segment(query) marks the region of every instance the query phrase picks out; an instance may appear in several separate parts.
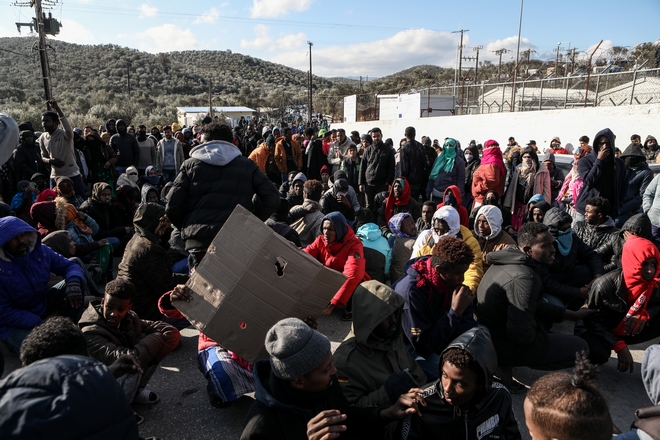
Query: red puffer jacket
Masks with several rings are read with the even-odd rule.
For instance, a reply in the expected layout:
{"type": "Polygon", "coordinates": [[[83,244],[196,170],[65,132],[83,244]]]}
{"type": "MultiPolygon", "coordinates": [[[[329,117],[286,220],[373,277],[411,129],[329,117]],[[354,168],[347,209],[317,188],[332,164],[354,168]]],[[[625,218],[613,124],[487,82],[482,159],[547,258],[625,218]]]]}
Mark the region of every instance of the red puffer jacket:
{"type": "Polygon", "coordinates": [[[365,270],[366,263],[365,263],[363,246],[361,241],[356,237],[352,229],[348,228],[346,233],[342,240],[338,242],[337,241],[329,244],[325,242],[323,235],[319,235],[313,243],[305,248],[304,251],[319,261],[325,266],[343,273],[348,278],[337,292],[330,302],[336,306],[341,306],[346,304],[359,284],[370,279],[365,270]]]}

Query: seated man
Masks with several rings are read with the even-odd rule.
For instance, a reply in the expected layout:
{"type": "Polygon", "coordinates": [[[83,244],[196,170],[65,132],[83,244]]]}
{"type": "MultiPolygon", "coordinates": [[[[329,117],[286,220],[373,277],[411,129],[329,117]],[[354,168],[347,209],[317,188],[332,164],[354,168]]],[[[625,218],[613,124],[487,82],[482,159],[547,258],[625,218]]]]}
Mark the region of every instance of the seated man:
{"type": "Polygon", "coordinates": [[[33,439],[47,437],[54,440],[78,438],[139,439],[136,420],[142,417],[135,415],[121,387],[115,379],[137,371],[136,359],[129,355],[122,356],[120,360],[107,368],[88,356],[85,338],[79,328],[70,319],[63,317],[52,317],[33,329],[25,339],[20,352],[22,368],[15,370],[0,382],[0,431],[3,439],[33,439]]]}
{"type": "Polygon", "coordinates": [[[465,273],[474,258],[473,252],[466,243],[455,237],[445,237],[434,245],[431,256],[418,258],[410,261],[406,268],[406,275],[393,285],[394,290],[405,299],[402,322],[404,333],[407,339],[408,350],[420,365],[430,381],[437,379],[437,367],[440,354],[451,340],[472,327],[476,326],[471,305],[475,297],[471,290],[463,284],[465,273]]]}
{"type": "Polygon", "coordinates": [[[87,341],[89,354],[106,365],[110,365],[125,353],[138,357],[142,373],[128,376],[121,383],[129,400],[135,403],[153,405],[159,401],[159,397],[154,393],[145,389],[147,383],[156,370],[158,363],[163,359],[176,347],[180,340],[179,330],[161,321],[148,321],[140,319],[136,313],[131,310],[135,288],[129,281],[118,279],[107,283],[104,299],[92,301],[80,320],[79,325],[87,341]]]}
{"type": "Polygon", "coordinates": [[[474,228],[475,236],[481,249],[483,269],[485,273],[490,266],[487,257],[489,253],[504,249],[508,247],[517,247],[516,243],[508,233],[502,229],[502,218],[500,209],[496,206],[490,205],[483,205],[478,212],[474,228]]]}
{"type": "Polygon", "coordinates": [[[576,310],[582,306],[587,298],[593,281],[604,273],[602,261],[599,255],[582,241],[572,230],[571,226],[573,219],[568,213],[557,208],[551,208],[546,214],[543,221],[554,238],[555,255],[552,263],[541,267],[540,272],[544,290],[544,298],[550,303],[576,310]]]}
{"type": "Polygon", "coordinates": [[[434,213],[435,213],[437,204],[431,201],[425,201],[421,208],[421,214],[420,218],[416,222],[416,226],[419,233],[425,230],[431,229],[432,225],[431,221],[434,213]]]}
{"type": "Polygon", "coordinates": [[[602,259],[604,266],[610,264],[613,257],[613,248],[612,241],[617,239],[619,230],[615,225],[615,221],[608,215],[611,209],[609,201],[603,197],[595,197],[586,201],[585,212],[585,220],[574,222],[573,227],[574,232],[583,242],[597,253],[602,259]]]}
{"type": "MultiPolygon", "coordinates": [[[[552,264],[555,256],[554,240],[546,225],[539,223],[526,223],[520,229],[518,239],[518,248],[509,248],[489,254],[488,259],[491,265],[484,277],[477,291],[477,321],[489,329],[497,354],[500,376],[507,387],[514,385],[511,376],[512,366],[525,366],[546,370],[568,368],[575,363],[575,353],[588,350],[587,344],[578,337],[556,333],[548,333],[542,324],[542,320],[558,322],[564,319],[579,320],[594,312],[586,309],[574,312],[557,305],[551,304],[543,300],[541,279],[538,273],[540,266],[552,264]]],[[[514,391],[523,391],[518,387],[514,391]]]]}
{"type": "Polygon", "coordinates": [[[297,318],[289,318],[280,321],[269,330],[264,342],[271,360],[260,360],[255,364],[254,373],[257,390],[255,395],[256,401],[251,407],[246,417],[246,424],[240,440],[262,439],[305,438],[305,432],[310,439],[331,438],[345,431],[350,437],[381,439],[385,422],[393,421],[419,411],[415,395],[423,390],[415,387],[400,397],[395,404],[385,409],[376,407],[362,408],[349,406],[341,391],[334,364],[329,339],[297,318]]]}
{"type": "Polygon", "coordinates": [[[394,435],[385,438],[412,440],[438,438],[438,433],[443,433],[443,438],[476,440],[483,439],[517,440],[522,438],[512,408],[512,399],[510,393],[498,383],[493,383],[493,375],[497,367],[497,358],[488,330],[483,327],[476,327],[459,336],[444,350],[438,367],[440,379],[424,390],[424,398],[426,405],[421,407],[421,416],[412,415],[388,427],[394,435]],[[403,436],[402,432],[408,432],[408,436],[403,436]],[[458,418],[457,414],[465,414],[458,418]]]}
{"type": "Polygon", "coordinates": [[[303,186],[303,201],[302,205],[292,207],[289,212],[288,218],[288,222],[293,229],[298,233],[302,246],[309,246],[322,232],[322,222],[324,215],[321,211],[320,201],[323,190],[322,184],[317,180],[307,180],[303,186]]]}
{"type": "Polygon", "coordinates": [[[82,286],[84,275],[81,267],[51,250],[48,246],[43,244],[36,230],[23,221],[15,217],[5,217],[0,220],[0,295],[0,339],[6,342],[14,351],[18,352],[23,341],[32,328],[40,324],[44,318],[58,312],[65,313],[76,322],[83,311],[83,293],[82,286]],[[51,277],[51,272],[66,279],[51,288],[46,289],[51,277]]]}
{"type": "Polygon", "coordinates": [[[421,368],[406,350],[402,329],[402,313],[405,302],[403,298],[386,285],[376,281],[368,281],[361,284],[354,293],[354,313],[352,330],[334,353],[334,359],[342,392],[350,404],[360,406],[390,406],[411,388],[421,386],[426,383],[426,376],[421,368]]]}

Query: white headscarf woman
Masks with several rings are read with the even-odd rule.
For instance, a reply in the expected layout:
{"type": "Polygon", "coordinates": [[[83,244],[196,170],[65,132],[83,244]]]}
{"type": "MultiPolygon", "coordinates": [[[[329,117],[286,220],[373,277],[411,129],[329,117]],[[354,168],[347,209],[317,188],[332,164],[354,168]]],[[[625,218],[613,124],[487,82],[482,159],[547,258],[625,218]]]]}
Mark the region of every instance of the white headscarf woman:
{"type": "Polygon", "coordinates": [[[460,231],[460,217],[457,211],[451,206],[443,206],[434,213],[431,222],[431,229],[423,231],[418,237],[413,247],[412,257],[417,257],[430,254],[430,252],[419,252],[428,247],[429,249],[443,237],[450,236],[459,237],[460,231]],[[441,228],[436,226],[437,220],[441,220],[441,228]]]}

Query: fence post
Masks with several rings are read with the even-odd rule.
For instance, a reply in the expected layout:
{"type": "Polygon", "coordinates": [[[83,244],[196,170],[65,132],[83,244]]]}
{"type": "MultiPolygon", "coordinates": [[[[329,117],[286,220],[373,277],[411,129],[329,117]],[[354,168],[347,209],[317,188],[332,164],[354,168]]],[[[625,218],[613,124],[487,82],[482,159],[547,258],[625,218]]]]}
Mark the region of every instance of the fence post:
{"type": "Polygon", "coordinates": [[[484,83],[482,81],[481,88],[481,114],[483,114],[484,113],[485,89],[484,83]]]}
{"type": "Polygon", "coordinates": [[[522,84],[522,94],[519,109],[520,107],[520,111],[524,111],[524,101],[525,89],[526,81],[523,81],[522,84]]]}
{"type": "Polygon", "coordinates": [[[603,74],[598,74],[595,96],[594,101],[594,107],[596,107],[598,102],[599,91],[599,87],[601,76],[603,74]]]}
{"type": "Polygon", "coordinates": [[[631,92],[630,100],[629,105],[632,105],[633,103],[635,87],[637,75],[638,70],[635,70],[633,74],[633,78],[631,92]]]}
{"type": "Polygon", "coordinates": [[[502,86],[502,99],[500,108],[500,112],[504,111],[503,110],[505,99],[505,91],[506,83],[500,83],[502,86]]]}
{"type": "Polygon", "coordinates": [[[540,91],[539,100],[539,109],[537,110],[541,111],[542,109],[542,103],[543,85],[543,79],[541,79],[540,91]]]}
{"type": "Polygon", "coordinates": [[[568,108],[567,107],[568,93],[569,93],[570,79],[569,77],[566,77],[566,91],[565,96],[564,109],[568,108]]]}

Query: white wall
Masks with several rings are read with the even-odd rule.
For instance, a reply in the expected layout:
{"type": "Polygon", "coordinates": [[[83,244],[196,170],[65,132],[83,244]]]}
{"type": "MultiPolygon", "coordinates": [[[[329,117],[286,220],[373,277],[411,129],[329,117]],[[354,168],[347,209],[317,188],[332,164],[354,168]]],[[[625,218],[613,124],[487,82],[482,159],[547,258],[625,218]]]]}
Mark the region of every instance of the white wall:
{"type": "Polygon", "coordinates": [[[520,145],[524,145],[531,139],[536,140],[539,150],[544,151],[553,136],[559,136],[563,144],[570,142],[575,146],[579,145],[578,138],[586,134],[592,141],[596,133],[604,128],[610,128],[617,137],[616,146],[623,151],[630,143],[630,135],[639,134],[643,141],[648,134],[660,137],[660,103],[629,106],[537,111],[457,116],[380,121],[360,122],[348,124],[332,124],[332,128],[345,128],[347,132],[357,130],[362,134],[374,127],[380,127],[384,138],[392,138],[395,146],[404,136],[406,126],[415,126],[418,140],[424,135],[441,140],[447,137],[452,137],[460,141],[464,148],[472,138],[481,144],[490,139],[496,139],[504,148],[509,136],[514,136],[520,145]]]}

